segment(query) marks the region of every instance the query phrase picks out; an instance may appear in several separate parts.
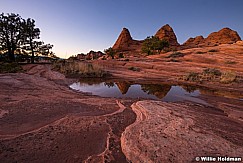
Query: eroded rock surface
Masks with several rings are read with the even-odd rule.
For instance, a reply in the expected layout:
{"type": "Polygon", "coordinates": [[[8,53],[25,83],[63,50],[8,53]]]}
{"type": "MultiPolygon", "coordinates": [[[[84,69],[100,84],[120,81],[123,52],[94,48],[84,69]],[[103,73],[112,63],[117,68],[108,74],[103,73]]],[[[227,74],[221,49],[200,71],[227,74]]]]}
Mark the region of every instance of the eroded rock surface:
{"type": "Polygon", "coordinates": [[[184,44],[183,42],[183,46],[185,46],[189,48],[194,47],[202,46],[204,44],[205,40],[203,37],[204,36],[198,36],[194,38],[189,38],[184,44]]]}
{"type": "Polygon", "coordinates": [[[163,39],[168,41],[170,46],[179,46],[179,44],[177,40],[177,38],[172,28],[167,24],[162,27],[156,32],[155,36],[162,40],[163,39]]]}
{"type": "Polygon", "coordinates": [[[209,34],[207,38],[203,38],[202,36],[198,36],[194,38],[190,38],[184,43],[183,43],[182,47],[187,48],[203,47],[208,46],[214,46],[222,44],[230,44],[238,42],[236,41],[241,41],[241,39],[238,33],[235,31],[229,28],[224,28],[216,32],[209,34]]]}
{"type": "Polygon", "coordinates": [[[132,50],[136,50],[141,48],[141,41],[133,40],[129,31],[127,28],[123,28],[123,29],[115,43],[112,48],[116,50],[123,51],[132,50]]]}
{"type": "Polygon", "coordinates": [[[121,141],[122,145],[122,149],[128,160],[135,163],[140,162],[145,162],[149,163],[156,162],[193,162],[197,156],[221,156],[242,157],[243,149],[243,125],[242,121],[229,118],[223,111],[212,107],[208,107],[195,104],[183,104],[169,103],[154,101],[140,101],[132,105],[133,110],[137,116],[136,122],[128,127],[122,135],[121,141]]]}
{"type": "Polygon", "coordinates": [[[120,141],[121,134],[127,126],[135,121],[135,115],[130,108],[131,102],[109,98],[104,98],[89,96],[70,90],[63,80],[65,77],[57,72],[53,72],[48,65],[28,65],[25,67],[26,73],[0,74],[0,88],[1,92],[0,97],[0,162],[110,162],[115,161],[122,162],[126,162],[126,158],[121,150],[120,141]]]}
{"type": "Polygon", "coordinates": [[[223,44],[227,44],[234,43],[241,40],[241,39],[237,32],[229,28],[224,28],[218,31],[219,32],[214,32],[209,35],[206,39],[206,41],[205,39],[206,45],[223,44]]]}

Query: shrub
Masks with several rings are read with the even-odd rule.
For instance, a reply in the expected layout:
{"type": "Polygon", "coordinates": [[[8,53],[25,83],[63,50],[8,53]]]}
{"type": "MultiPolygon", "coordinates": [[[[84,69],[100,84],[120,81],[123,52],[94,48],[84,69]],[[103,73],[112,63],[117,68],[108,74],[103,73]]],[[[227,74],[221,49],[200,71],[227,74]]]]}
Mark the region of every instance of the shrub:
{"type": "Polygon", "coordinates": [[[218,52],[218,50],[216,49],[211,49],[207,52],[218,52]]]}
{"type": "Polygon", "coordinates": [[[102,58],[102,60],[106,60],[107,59],[104,55],[102,58]]]}
{"type": "Polygon", "coordinates": [[[203,74],[208,75],[220,76],[222,74],[221,71],[215,68],[208,68],[203,70],[203,74]]]}
{"type": "Polygon", "coordinates": [[[224,72],[221,76],[220,81],[221,83],[225,83],[226,84],[231,83],[235,81],[237,76],[236,77],[236,73],[231,71],[227,71],[229,72],[224,72]]]}
{"type": "Polygon", "coordinates": [[[183,77],[183,80],[190,81],[197,81],[201,82],[206,81],[216,81],[227,84],[230,83],[235,82],[237,78],[237,77],[236,73],[231,71],[225,72],[222,73],[220,70],[213,68],[206,68],[208,69],[204,69],[202,73],[199,73],[191,72],[183,77]]]}
{"type": "Polygon", "coordinates": [[[140,68],[134,67],[130,67],[127,69],[134,71],[140,71],[140,68]]]}
{"type": "Polygon", "coordinates": [[[180,52],[175,52],[177,51],[174,52],[165,58],[173,58],[184,57],[186,55],[180,52]]]}
{"type": "Polygon", "coordinates": [[[0,63],[0,73],[14,73],[21,72],[23,70],[21,66],[19,64],[15,63],[0,63]]]}
{"type": "Polygon", "coordinates": [[[196,54],[203,54],[207,52],[197,51],[196,54]]]}
{"type": "Polygon", "coordinates": [[[171,58],[173,59],[171,59],[166,62],[179,62],[181,61],[171,58]]]}
{"type": "Polygon", "coordinates": [[[123,53],[119,53],[118,57],[120,58],[124,58],[124,54],[123,53]]]}
{"type": "Polygon", "coordinates": [[[169,42],[166,40],[161,40],[157,37],[155,36],[151,36],[153,37],[147,37],[144,41],[142,45],[142,51],[143,53],[147,53],[147,55],[150,55],[158,53],[160,54],[163,49],[164,51],[164,49],[169,47],[169,42]]]}
{"type": "Polygon", "coordinates": [[[232,61],[226,61],[225,64],[236,64],[238,62],[232,61]]]}
{"type": "Polygon", "coordinates": [[[199,79],[199,73],[191,72],[185,76],[184,79],[184,80],[189,81],[198,81],[199,79]]]}
{"type": "Polygon", "coordinates": [[[109,56],[113,59],[114,59],[116,52],[112,47],[109,48],[104,50],[105,54],[107,54],[109,56]]]}

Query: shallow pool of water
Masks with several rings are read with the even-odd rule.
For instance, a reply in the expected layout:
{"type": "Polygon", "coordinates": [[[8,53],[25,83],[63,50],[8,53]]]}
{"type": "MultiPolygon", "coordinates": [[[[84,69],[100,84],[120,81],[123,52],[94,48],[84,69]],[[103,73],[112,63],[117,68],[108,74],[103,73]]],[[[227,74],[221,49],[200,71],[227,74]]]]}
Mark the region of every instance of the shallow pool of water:
{"type": "Polygon", "coordinates": [[[150,99],[166,101],[171,102],[182,101],[186,100],[196,102],[196,103],[207,104],[206,102],[198,98],[199,94],[200,96],[200,91],[195,88],[191,89],[186,86],[169,85],[165,84],[140,84],[136,83],[134,84],[127,82],[98,82],[94,83],[86,82],[77,82],[70,85],[70,88],[79,91],[84,92],[103,97],[129,98],[138,99],[150,99]]]}

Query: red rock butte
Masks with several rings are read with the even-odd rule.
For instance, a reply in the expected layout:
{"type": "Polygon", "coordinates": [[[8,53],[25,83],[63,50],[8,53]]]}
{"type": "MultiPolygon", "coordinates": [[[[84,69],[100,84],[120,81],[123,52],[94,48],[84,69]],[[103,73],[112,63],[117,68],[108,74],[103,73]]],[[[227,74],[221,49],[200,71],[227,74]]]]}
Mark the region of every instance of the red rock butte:
{"type": "Polygon", "coordinates": [[[221,44],[231,44],[241,40],[241,39],[237,32],[229,28],[224,28],[216,32],[212,32],[214,33],[209,34],[207,38],[203,38],[202,36],[198,36],[194,38],[190,38],[184,43],[181,45],[184,46],[186,48],[200,47],[207,46],[213,46],[221,44]]]}
{"type": "MultiPolygon", "coordinates": [[[[186,42],[181,45],[178,43],[176,35],[170,25],[166,24],[159,29],[154,36],[158,37],[160,39],[166,40],[168,41],[170,46],[176,48],[182,48],[184,49],[189,48],[200,47],[209,46],[213,46],[223,44],[231,44],[241,40],[239,34],[235,31],[229,28],[224,28],[216,32],[210,33],[206,39],[202,36],[198,36],[194,38],[189,38],[186,42]]],[[[141,48],[143,40],[139,41],[140,40],[134,40],[131,36],[130,32],[127,28],[123,28],[123,29],[118,38],[113,46],[113,49],[120,51],[141,51],[141,48]]]]}
{"type": "Polygon", "coordinates": [[[133,40],[129,31],[127,28],[123,28],[123,29],[114,45],[113,46],[112,48],[118,50],[124,51],[135,50],[140,47],[141,47],[141,42],[136,40],[133,40]]]}
{"type": "Polygon", "coordinates": [[[179,44],[177,40],[177,38],[172,28],[167,24],[165,25],[158,30],[155,35],[157,37],[162,40],[167,40],[169,42],[170,46],[179,46],[179,44]]]}

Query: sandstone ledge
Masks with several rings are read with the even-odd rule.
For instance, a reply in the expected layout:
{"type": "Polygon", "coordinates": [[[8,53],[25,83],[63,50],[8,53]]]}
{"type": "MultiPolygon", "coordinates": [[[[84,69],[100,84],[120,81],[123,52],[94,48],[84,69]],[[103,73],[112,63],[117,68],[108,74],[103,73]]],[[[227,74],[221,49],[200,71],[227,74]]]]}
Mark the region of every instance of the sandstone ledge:
{"type": "Polygon", "coordinates": [[[223,111],[210,107],[192,104],[179,104],[154,101],[140,101],[133,104],[132,107],[133,111],[137,114],[137,120],[124,131],[121,138],[121,143],[122,149],[128,160],[132,162],[194,162],[196,156],[229,156],[242,157],[243,149],[243,135],[242,122],[237,120],[230,119],[223,111]]]}

